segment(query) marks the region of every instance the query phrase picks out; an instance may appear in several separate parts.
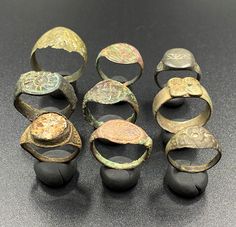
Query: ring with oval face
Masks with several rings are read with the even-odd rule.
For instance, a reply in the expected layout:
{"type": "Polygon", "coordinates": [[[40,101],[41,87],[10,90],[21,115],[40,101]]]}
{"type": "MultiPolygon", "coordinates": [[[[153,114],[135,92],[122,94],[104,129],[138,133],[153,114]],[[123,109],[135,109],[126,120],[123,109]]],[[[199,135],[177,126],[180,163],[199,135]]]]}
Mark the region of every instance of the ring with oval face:
{"type": "Polygon", "coordinates": [[[221,149],[215,137],[206,129],[200,126],[192,126],[184,129],[176,133],[169,141],[166,146],[165,151],[167,157],[170,164],[178,170],[181,171],[193,173],[202,172],[207,170],[211,168],[218,163],[219,160],[221,159],[222,153],[221,149]],[[199,165],[186,165],[179,162],[171,158],[170,153],[174,152],[174,150],[181,149],[181,148],[206,149],[213,149],[217,151],[217,154],[207,163],[206,163],[199,165]]]}
{"type": "Polygon", "coordinates": [[[77,98],[73,88],[71,84],[66,81],[60,74],[56,73],[46,72],[42,71],[38,72],[34,71],[29,71],[29,72],[22,74],[17,82],[15,90],[14,99],[14,105],[17,110],[23,115],[31,121],[41,114],[48,111],[42,109],[38,109],[34,107],[22,100],[20,96],[24,94],[32,96],[42,96],[51,94],[57,91],[62,92],[67,99],[69,103],[64,109],[60,110],[60,113],[68,117],[72,114],[76,106],[77,98]]]}
{"type": "Polygon", "coordinates": [[[162,60],[158,63],[154,77],[155,81],[158,86],[158,87],[163,88],[164,86],[165,85],[161,84],[158,77],[161,72],[168,71],[176,71],[185,70],[194,72],[198,75],[196,76],[197,80],[200,80],[202,74],[201,71],[200,67],[197,63],[194,56],[189,50],[182,48],[174,48],[165,52],[165,53],[162,58],[162,60]]]}
{"type": "Polygon", "coordinates": [[[91,102],[102,104],[110,105],[122,102],[125,102],[129,104],[132,108],[134,112],[134,113],[126,120],[134,123],[136,121],[137,115],[139,111],[139,108],[137,100],[135,96],[128,87],[121,83],[117,81],[108,79],[109,80],[104,80],[98,83],[85,94],[83,101],[82,107],[84,116],[87,121],[95,128],[97,128],[101,126],[104,122],[102,121],[98,121],[92,114],[87,104],[91,102]]]}
{"type": "MultiPolygon", "coordinates": [[[[70,53],[76,53],[83,58],[83,63],[76,72],[74,72],[70,75],[63,75],[68,82],[70,83],[74,82],[78,80],[82,74],[85,66],[87,62],[87,49],[85,44],[81,38],[73,31],[70,29],[63,27],[55,27],[45,33],[38,39],[33,48],[31,52],[31,61],[30,59],[31,65],[33,70],[37,71],[41,71],[45,70],[40,65],[37,60],[36,55],[37,50],[47,48],[60,49],[70,53]]],[[[48,70],[51,71],[53,70],[48,70]]]]}
{"type": "Polygon", "coordinates": [[[98,161],[104,165],[110,168],[117,169],[133,169],[138,166],[149,157],[152,149],[152,144],[153,144],[152,140],[146,133],[143,129],[132,123],[124,120],[111,120],[106,122],[101,126],[95,130],[92,134],[90,138],[90,149],[93,154],[98,161]],[[97,149],[95,145],[95,141],[101,139],[106,140],[112,143],[117,144],[134,144],[144,146],[146,149],[144,153],[138,159],[133,161],[129,163],[119,163],[109,160],[103,156],[101,154],[97,149]]]}
{"type": "Polygon", "coordinates": [[[80,136],[78,132],[70,121],[64,116],[57,113],[50,112],[52,113],[44,113],[37,117],[26,129],[22,135],[20,141],[20,145],[35,158],[41,161],[48,162],[62,162],[60,163],[68,162],[75,158],[78,154],[82,146],[82,142],[80,136]],[[69,145],[77,149],[65,157],[53,157],[42,154],[36,148],[55,148],[64,146],[69,145]]]}
{"type": "Polygon", "coordinates": [[[98,73],[101,77],[103,80],[110,79],[109,76],[104,73],[101,68],[100,61],[101,58],[105,58],[110,61],[117,64],[125,64],[123,65],[132,64],[138,64],[140,70],[139,74],[132,79],[123,83],[127,86],[131,85],[135,82],[141,77],[144,67],[144,63],[141,55],[137,49],[131,45],[130,45],[126,43],[115,43],[101,50],[97,57],[96,62],[96,68],[98,73]]]}
{"type": "Polygon", "coordinates": [[[213,110],[212,101],[205,88],[200,84],[198,80],[192,77],[187,77],[183,78],[175,77],[168,81],[166,86],[159,91],[155,97],[153,103],[153,114],[160,127],[167,131],[171,133],[176,133],[184,128],[197,125],[202,126],[206,124],[210,117],[213,110]],[[163,116],[160,112],[160,108],[167,102],[175,98],[198,98],[203,100],[207,104],[205,109],[197,116],[189,120],[183,121],[177,121],[171,120],[163,116]]]}

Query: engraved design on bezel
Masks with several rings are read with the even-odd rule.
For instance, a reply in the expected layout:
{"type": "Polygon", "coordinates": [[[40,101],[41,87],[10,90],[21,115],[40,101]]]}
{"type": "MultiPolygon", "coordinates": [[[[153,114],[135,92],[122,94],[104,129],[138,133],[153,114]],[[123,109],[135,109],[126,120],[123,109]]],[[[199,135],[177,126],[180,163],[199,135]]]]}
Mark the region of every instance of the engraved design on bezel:
{"type": "Polygon", "coordinates": [[[190,77],[181,78],[177,77],[170,79],[167,84],[168,89],[169,87],[169,92],[172,97],[182,97],[193,96],[200,97],[203,93],[201,86],[198,80],[194,78],[190,77]]]}
{"type": "Polygon", "coordinates": [[[138,50],[134,47],[126,43],[116,43],[118,44],[113,44],[103,49],[99,54],[97,59],[102,56],[106,57],[109,60],[116,63],[123,64],[128,64],[139,63],[143,69],[144,67],[144,63],[142,58],[138,50]]]}
{"type": "Polygon", "coordinates": [[[58,89],[60,82],[60,78],[59,74],[55,73],[45,72],[42,71],[38,72],[31,71],[21,75],[21,76],[20,80],[23,91],[30,94],[41,95],[50,93],[58,89]]]}

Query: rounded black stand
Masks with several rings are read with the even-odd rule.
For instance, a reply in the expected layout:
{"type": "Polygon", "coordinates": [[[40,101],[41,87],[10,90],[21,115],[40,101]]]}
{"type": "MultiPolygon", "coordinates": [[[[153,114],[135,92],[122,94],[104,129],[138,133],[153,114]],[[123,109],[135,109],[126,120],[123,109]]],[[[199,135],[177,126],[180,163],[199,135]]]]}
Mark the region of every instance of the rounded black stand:
{"type": "Polygon", "coordinates": [[[168,101],[164,104],[165,106],[171,108],[175,108],[179,107],[185,103],[185,99],[183,98],[175,98],[173,99],[172,99],[168,101]]]}
{"type": "MultiPolygon", "coordinates": [[[[198,196],[205,191],[208,181],[208,175],[206,171],[205,172],[195,173],[191,173],[183,172],[179,171],[169,164],[165,177],[165,182],[170,189],[176,194],[182,197],[189,198],[193,198],[198,196]]],[[[178,160],[178,162],[181,162],[185,164],[190,164],[191,166],[191,161],[182,160],[178,160]]]]}
{"type": "MultiPolygon", "coordinates": [[[[130,170],[120,170],[109,168],[103,165],[100,169],[100,175],[102,179],[103,184],[110,189],[114,191],[124,191],[128,190],[136,185],[140,177],[140,170],[141,169],[137,168],[130,170]]],[[[126,157],[120,156],[115,156],[109,159],[109,160],[120,163],[129,162],[133,161],[132,160],[126,157]]]]}
{"type": "MultiPolygon", "coordinates": [[[[34,166],[34,170],[37,178],[43,183],[48,186],[53,187],[60,187],[66,184],[70,181],[77,171],[77,161],[78,160],[74,159],[68,163],[55,163],[35,161],[34,166]]],[[[64,150],[51,150],[44,153],[45,154],[52,157],[64,157],[64,156],[69,154],[70,153],[64,150]]]]}
{"type": "Polygon", "coordinates": [[[49,107],[42,108],[45,110],[49,112],[59,112],[60,111],[57,107],[53,107],[49,106],[49,107]]]}

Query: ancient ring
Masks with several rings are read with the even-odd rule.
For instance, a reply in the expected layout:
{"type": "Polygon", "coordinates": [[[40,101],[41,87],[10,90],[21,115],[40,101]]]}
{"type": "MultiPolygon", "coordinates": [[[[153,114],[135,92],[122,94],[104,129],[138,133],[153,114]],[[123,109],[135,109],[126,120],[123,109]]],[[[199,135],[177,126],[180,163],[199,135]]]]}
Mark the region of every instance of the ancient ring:
{"type": "Polygon", "coordinates": [[[198,80],[192,77],[180,78],[176,77],[169,80],[166,86],[159,91],[155,97],[153,103],[153,113],[155,118],[160,126],[168,132],[175,133],[179,131],[184,128],[196,125],[203,126],[209,119],[213,110],[212,102],[205,88],[200,84],[198,80]],[[159,111],[162,105],[168,101],[172,99],[178,97],[189,98],[193,97],[203,99],[207,104],[205,110],[195,117],[189,120],[183,121],[175,121],[165,118],[159,111]]]}
{"type": "Polygon", "coordinates": [[[139,127],[134,124],[124,120],[111,120],[106,122],[100,127],[93,132],[90,138],[90,147],[91,151],[97,160],[106,166],[115,169],[133,169],[139,165],[149,157],[152,149],[152,140],[146,133],[143,129],[139,127]],[[110,142],[118,144],[136,144],[140,145],[145,146],[146,150],[145,151],[140,158],[129,163],[117,163],[109,160],[102,156],[97,149],[94,142],[98,139],[104,139],[110,142]]]}
{"type": "Polygon", "coordinates": [[[34,46],[31,53],[31,65],[34,71],[42,71],[41,67],[37,61],[36,55],[36,51],[39,49],[51,48],[56,49],[61,49],[66,51],[70,53],[74,52],[79,54],[83,59],[83,65],[75,72],[70,75],[63,75],[67,81],[71,83],[79,79],[87,62],[87,49],[85,44],[81,38],[73,31],[67,28],[63,27],[56,27],[52,29],[43,34],[37,41],[34,46]]]}
{"type": "Polygon", "coordinates": [[[20,141],[20,145],[35,158],[41,161],[48,162],[69,162],[77,156],[82,145],[81,139],[79,134],[71,122],[64,117],[64,116],[57,113],[49,112],[51,113],[44,113],[36,118],[26,129],[22,135],[20,141]],[[42,154],[35,149],[38,148],[53,148],[58,147],[68,145],[75,147],[76,149],[74,152],[67,156],[63,157],[50,157],[42,154]]]}
{"type": "Polygon", "coordinates": [[[156,68],[156,71],[154,77],[157,84],[160,88],[163,88],[163,85],[159,83],[158,76],[159,74],[164,71],[171,71],[186,70],[196,72],[197,76],[197,80],[200,80],[201,75],[201,71],[200,67],[197,63],[193,55],[189,50],[182,48],[175,48],[167,51],[162,58],[162,59],[159,63],[156,68]]]}
{"type": "Polygon", "coordinates": [[[109,46],[101,50],[101,51],[98,55],[96,61],[96,68],[99,74],[103,80],[109,79],[109,78],[101,69],[100,63],[99,63],[101,58],[104,57],[110,61],[114,63],[121,64],[138,64],[140,68],[140,72],[137,76],[130,80],[123,83],[127,86],[131,85],[141,77],[144,67],[144,63],[142,57],[139,52],[136,48],[128,44],[124,43],[117,43],[109,46]]]}
{"type": "Polygon", "coordinates": [[[113,80],[104,80],[98,83],[86,93],[84,97],[82,106],[83,112],[85,118],[90,124],[96,128],[100,127],[104,122],[96,120],[89,110],[87,103],[92,102],[103,104],[113,104],[121,102],[127,102],[132,108],[134,112],[134,113],[126,120],[134,123],[136,121],[137,115],[139,111],[139,108],[137,100],[135,96],[128,87],[121,83],[117,81],[113,80]]]}
{"type": "Polygon", "coordinates": [[[51,94],[56,91],[59,91],[63,93],[67,99],[69,103],[64,109],[60,110],[60,113],[68,117],[72,114],[76,106],[77,98],[73,88],[71,84],[66,81],[60,74],[56,73],[46,72],[41,71],[39,72],[31,71],[21,75],[16,85],[15,93],[14,98],[14,104],[17,110],[23,115],[27,118],[32,121],[33,120],[42,113],[47,112],[46,110],[40,109],[35,108],[23,101],[20,97],[23,94],[31,95],[36,96],[41,96],[51,94]]]}
{"type": "Polygon", "coordinates": [[[166,146],[165,150],[168,160],[172,166],[181,171],[187,172],[194,173],[205,171],[216,165],[221,158],[222,154],[221,149],[215,137],[206,129],[200,126],[193,126],[184,129],[176,133],[169,141],[166,146]],[[214,149],[218,152],[217,153],[214,158],[207,163],[206,164],[196,165],[185,165],[181,164],[170,157],[170,152],[172,152],[177,149],[181,149],[182,148],[195,148],[204,149],[208,148],[209,149],[214,149]]]}

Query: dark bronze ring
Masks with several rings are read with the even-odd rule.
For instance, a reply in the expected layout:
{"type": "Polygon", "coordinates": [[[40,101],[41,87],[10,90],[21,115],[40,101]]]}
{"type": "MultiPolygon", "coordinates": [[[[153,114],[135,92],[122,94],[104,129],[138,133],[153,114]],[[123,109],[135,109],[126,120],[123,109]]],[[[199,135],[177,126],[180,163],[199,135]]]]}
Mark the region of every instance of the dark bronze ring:
{"type": "Polygon", "coordinates": [[[71,122],[62,115],[55,113],[44,113],[35,119],[26,129],[22,135],[20,140],[20,144],[22,147],[24,149],[37,159],[44,162],[58,162],[62,163],[71,161],[78,155],[80,150],[82,146],[82,142],[79,134],[71,122]],[[76,151],[64,157],[50,157],[40,153],[36,149],[36,147],[41,148],[54,148],[63,146],[68,145],[75,147],[76,151]]]}
{"type": "Polygon", "coordinates": [[[72,114],[76,106],[77,98],[73,88],[71,84],[66,81],[60,74],[56,73],[46,72],[41,71],[39,72],[31,71],[21,75],[16,85],[15,93],[14,98],[14,105],[19,112],[31,121],[41,114],[47,112],[46,110],[40,109],[35,108],[23,101],[20,97],[23,93],[24,94],[35,96],[42,96],[51,94],[57,91],[62,92],[67,99],[69,103],[64,109],[60,110],[60,113],[68,117],[72,114]]]}
{"type": "Polygon", "coordinates": [[[124,120],[111,120],[106,122],[100,127],[93,132],[90,138],[90,149],[96,159],[101,163],[106,166],[110,168],[117,169],[133,169],[138,166],[149,157],[152,149],[152,144],[153,144],[152,140],[146,133],[143,129],[139,127],[134,124],[124,120]],[[102,156],[95,146],[95,141],[98,139],[104,139],[117,144],[136,144],[145,146],[146,150],[140,158],[129,163],[119,163],[111,161],[102,156]]]}
{"type": "Polygon", "coordinates": [[[180,171],[195,173],[205,171],[211,168],[218,163],[219,160],[221,159],[222,153],[221,149],[216,139],[209,131],[204,128],[200,126],[193,126],[184,129],[176,133],[169,141],[166,146],[165,150],[169,163],[174,167],[180,171]],[[216,156],[211,160],[207,163],[200,165],[188,165],[182,164],[177,161],[176,161],[170,157],[170,152],[172,152],[177,149],[181,149],[182,148],[192,148],[207,149],[205,148],[211,149],[215,149],[217,152],[216,156]]]}
{"type": "Polygon", "coordinates": [[[131,85],[141,77],[144,67],[144,63],[142,57],[139,52],[136,48],[128,44],[124,43],[117,43],[109,46],[103,49],[99,54],[96,60],[96,68],[99,74],[103,80],[110,79],[101,69],[99,62],[102,57],[104,57],[110,61],[114,63],[121,64],[138,64],[140,67],[140,72],[137,76],[130,80],[123,83],[127,86],[131,85]]]}
{"type": "Polygon", "coordinates": [[[104,80],[98,83],[86,93],[84,97],[82,106],[83,112],[85,118],[90,124],[96,128],[100,127],[104,122],[96,120],[91,113],[87,105],[87,103],[92,102],[103,104],[115,104],[121,102],[126,102],[131,106],[134,111],[134,113],[126,120],[134,123],[136,120],[139,109],[138,103],[135,96],[128,87],[121,83],[117,81],[113,80],[104,80]]]}
{"type": "Polygon", "coordinates": [[[36,51],[39,49],[51,48],[56,49],[61,49],[66,51],[70,53],[74,52],[79,54],[83,59],[83,65],[75,72],[70,75],[63,75],[68,82],[70,83],[74,82],[78,80],[82,74],[85,66],[87,62],[87,49],[85,44],[81,38],[73,31],[67,28],[63,27],[56,27],[52,29],[43,34],[37,41],[34,46],[31,53],[31,65],[33,70],[38,71],[43,71],[42,67],[38,64],[36,57],[36,51]]]}
{"type": "Polygon", "coordinates": [[[156,68],[156,71],[154,77],[155,81],[159,88],[163,88],[164,85],[160,84],[158,77],[159,74],[164,71],[175,71],[184,70],[196,72],[197,76],[197,80],[200,80],[202,74],[201,71],[200,67],[197,63],[195,59],[193,54],[188,50],[183,48],[175,48],[167,51],[162,58],[162,59],[159,63],[156,68]]]}

